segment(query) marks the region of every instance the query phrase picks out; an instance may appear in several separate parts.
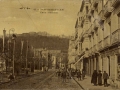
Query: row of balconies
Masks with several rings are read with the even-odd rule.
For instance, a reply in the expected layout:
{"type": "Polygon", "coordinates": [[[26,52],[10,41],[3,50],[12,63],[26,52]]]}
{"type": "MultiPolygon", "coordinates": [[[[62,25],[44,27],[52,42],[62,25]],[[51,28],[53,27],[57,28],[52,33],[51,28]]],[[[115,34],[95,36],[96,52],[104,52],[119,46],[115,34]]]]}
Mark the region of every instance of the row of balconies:
{"type": "Polygon", "coordinates": [[[112,1],[108,0],[105,5],[104,8],[104,15],[105,17],[109,16],[113,9],[112,5],[112,1]]]}
{"type": "MultiPolygon", "coordinates": [[[[96,52],[97,51],[103,50],[104,48],[112,46],[114,44],[118,44],[120,41],[120,29],[118,29],[115,31],[110,35],[106,37],[95,45],[89,49],[89,53],[91,54],[96,52]]],[[[101,10],[99,14],[100,18],[99,23],[105,20],[105,17],[108,17],[111,13],[113,9],[114,8],[115,8],[120,4],[120,0],[108,0],[104,6],[104,9],[101,10]]],[[[93,13],[96,5],[99,3],[99,0],[93,0],[92,4],[91,5],[91,9],[90,7],[88,15],[89,17],[93,14],[90,13],[93,13]]],[[[94,29],[98,28],[99,25],[97,20],[94,21],[94,26],[93,27],[94,29]]],[[[81,54],[85,51],[81,51],[81,53],[79,54],[81,54]]]]}
{"type": "MultiPolygon", "coordinates": [[[[107,0],[106,4],[109,5],[107,4],[112,4],[109,6],[116,7],[120,4],[120,0],[107,0]]],[[[90,5],[93,5],[94,7],[100,2],[98,1],[103,1],[101,0],[93,0],[92,4],[90,5]]]]}
{"type": "Polygon", "coordinates": [[[93,46],[94,47],[89,48],[89,54],[91,54],[96,53],[96,52],[104,49],[108,47],[112,46],[116,44],[119,44],[120,42],[120,29],[118,29],[115,31],[110,35],[106,37],[102,40],[93,46]]]}
{"type": "Polygon", "coordinates": [[[112,0],[112,2],[111,6],[115,8],[120,4],[120,0],[112,0]]]}
{"type": "MultiPolygon", "coordinates": [[[[99,20],[101,21],[105,20],[105,17],[108,17],[111,13],[113,11],[113,7],[114,8],[118,5],[120,4],[120,0],[108,0],[105,5],[103,10],[100,11],[99,15],[101,19],[99,20]]],[[[95,7],[99,2],[99,0],[93,0],[92,5],[91,3],[91,8],[89,9],[88,16],[89,16],[93,15],[91,13],[94,11],[95,7]]],[[[85,18],[85,12],[83,15],[83,20],[81,22],[82,24],[85,18]]]]}

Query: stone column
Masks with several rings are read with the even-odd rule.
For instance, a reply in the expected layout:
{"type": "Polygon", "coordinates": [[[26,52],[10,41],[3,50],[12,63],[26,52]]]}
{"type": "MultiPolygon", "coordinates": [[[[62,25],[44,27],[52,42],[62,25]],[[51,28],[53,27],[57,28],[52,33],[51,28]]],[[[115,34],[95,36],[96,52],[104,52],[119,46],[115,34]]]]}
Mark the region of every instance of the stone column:
{"type": "Polygon", "coordinates": [[[99,63],[98,64],[99,68],[98,69],[102,71],[102,59],[99,55],[98,60],[99,63]]]}
{"type": "Polygon", "coordinates": [[[96,70],[96,57],[94,55],[94,70],[96,70]]]}
{"type": "Polygon", "coordinates": [[[93,72],[93,58],[91,58],[91,76],[93,72]]]}
{"type": "Polygon", "coordinates": [[[89,68],[90,68],[89,57],[88,59],[88,76],[89,74],[89,68]]]}

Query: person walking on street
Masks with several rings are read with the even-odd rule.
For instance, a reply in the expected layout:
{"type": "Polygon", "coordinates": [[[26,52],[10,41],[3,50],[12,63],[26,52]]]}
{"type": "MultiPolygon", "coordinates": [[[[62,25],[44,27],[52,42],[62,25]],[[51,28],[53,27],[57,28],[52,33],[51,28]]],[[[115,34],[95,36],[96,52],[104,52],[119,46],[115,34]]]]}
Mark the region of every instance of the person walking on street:
{"type": "Polygon", "coordinates": [[[63,70],[62,73],[63,82],[66,82],[66,78],[67,74],[66,75],[66,70],[63,70]]]}
{"type": "Polygon", "coordinates": [[[57,76],[60,77],[61,73],[60,68],[57,73],[57,76]]]}
{"type": "Polygon", "coordinates": [[[105,70],[103,74],[104,83],[104,87],[108,86],[107,81],[107,80],[109,77],[107,73],[106,72],[105,70]]]}
{"type": "Polygon", "coordinates": [[[83,81],[85,77],[85,72],[86,71],[82,70],[82,77],[83,81]]]}
{"type": "Polygon", "coordinates": [[[78,81],[81,80],[81,71],[79,70],[78,69],[77,74],[78,81]]]}
{"type": "Polygon", "coordinates": [[[74,77],[74,70],[71,70],[71,77],[74,77]]]}
{"type": "Polygon", "coordinates": [[[96,70],[95,69],[92,75],[91,82],[92,83],[94,84],[95,87],[97,84],[97,75],[98,75],[96,70]]]}
{"type": "Polygon", "coordinates": [[[102,74],[100,70],[99,69],[98,78],[98,85],[101,86],[102,84],[102,74]]]}

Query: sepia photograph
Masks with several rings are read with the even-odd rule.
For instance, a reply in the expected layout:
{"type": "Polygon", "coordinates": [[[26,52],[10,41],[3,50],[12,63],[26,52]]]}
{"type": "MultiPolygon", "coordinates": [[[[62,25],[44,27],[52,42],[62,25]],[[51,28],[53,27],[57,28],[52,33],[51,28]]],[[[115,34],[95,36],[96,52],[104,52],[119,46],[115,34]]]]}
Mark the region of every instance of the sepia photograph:
{"type": "Polygon", "coordinates": [[[0,90],[15,90],[19,89],[24,90],[24,89],[29,90],[120,90],[120,46],[119,48],[120,42],[120,30],[119,32],[120,24],[120,0],[0,0],[0,90]]]}

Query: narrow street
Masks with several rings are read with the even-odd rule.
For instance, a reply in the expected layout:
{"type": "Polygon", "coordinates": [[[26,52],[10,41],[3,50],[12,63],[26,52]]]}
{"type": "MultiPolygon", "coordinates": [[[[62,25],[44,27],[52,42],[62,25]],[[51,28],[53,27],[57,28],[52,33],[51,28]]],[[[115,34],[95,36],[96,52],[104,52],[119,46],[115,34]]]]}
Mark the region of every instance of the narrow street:
{"type": "Polygon", "coordinates": [[[66,90],[64,89],[72,90],[76,90],[80,89],[79,85],[72,79],[67,79],[67,80],[66,82],[62,82],[62,78],[61,77],[57,77],[54,72],[55,71],[50,71],[46,72],[41,72],[38,74],[24,78],[23,78],[19,80],[14,81],[9,83],[3,84],[0,86],[1,89],[38,89],[42,90],[40,89],[51,90],[62,89],[66,90]]]}

